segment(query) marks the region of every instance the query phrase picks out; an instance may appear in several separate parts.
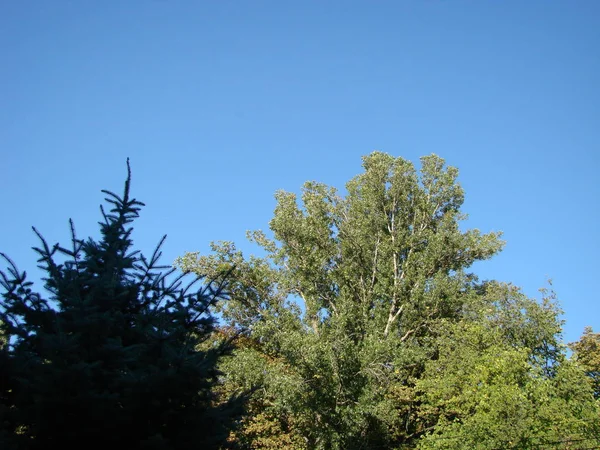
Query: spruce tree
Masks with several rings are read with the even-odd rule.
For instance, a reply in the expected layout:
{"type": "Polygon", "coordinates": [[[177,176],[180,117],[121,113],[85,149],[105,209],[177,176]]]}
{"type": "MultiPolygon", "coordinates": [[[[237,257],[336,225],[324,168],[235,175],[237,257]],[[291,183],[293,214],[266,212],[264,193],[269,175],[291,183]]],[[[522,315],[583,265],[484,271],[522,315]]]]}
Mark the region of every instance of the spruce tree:
{"type": "Polygon", "coordinates": [[[164,236],[149,259],[132,249],[132,222],[136,219],[143,204],[130,196],[131,173],[128,160],[128,175],[122,197],[105,190],[109,211],[101,207],[100,239],[78,239],[71,220],[71,243],[68,249],[59,244],[51,246],[34,227],[42,245],[36,250],[39,266],[44,271],[47,296],[33,291],[32,284],[6,255],[0,254],[8,263],[7,272],[0,272],[0,281],[3,288],[0,312],[2,334],[7,341],[1,350],[0,389],[0,447],[5,448],[39,449],[57,445],[111,445],[120,448],[184,449],[191,448],[217,448],[240,403],[240,397],[217,405],[211,389],[218,382],[217,359],[228,350],[228,344],[208,345],[215,321],[210,309],[225,296],[225,283],[204,282],[198,289],[199,276],[190,283],[167,266],[158,265],[164,236]]]}

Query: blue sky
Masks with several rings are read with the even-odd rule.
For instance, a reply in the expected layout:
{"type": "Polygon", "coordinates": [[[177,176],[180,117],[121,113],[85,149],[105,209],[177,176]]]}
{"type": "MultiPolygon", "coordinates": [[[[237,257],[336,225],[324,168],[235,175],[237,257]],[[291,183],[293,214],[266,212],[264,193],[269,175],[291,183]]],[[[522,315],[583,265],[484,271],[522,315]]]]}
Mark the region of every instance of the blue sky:
{"type": "Polygon", "coordinates": [[[126,157],[132,158],[134,195],[147,204],[135,232],[136,245],[148,254],[164,232],[169,236],[163,251],[167,264],[186,251],[207,251],[210,240],[234,240],[247,252],[244,236],[246,229],[266,229],[273,210],[275,190],[298,191],[305,180],[316,180],[340,187],[360,170],[360,156],[379,150],[417,162],[420,156],[435,152],[460,169],[460,180],[466,191],[464,210],[470,217],[466,225],[483,231],[504,230],[507,247],[501,255],[474,268],[482,277],[514,282],[534,297],[550,276],[566,314],[565,340],[574,341],[588,324],[600,330],[597,278],[600,241],[598,230],[600,185],[597,174],[600,157],[600,1],[516,1],[404,0],[382,1],[279,1],[137,0],[75,1],[11,0],[0,2],[0,118],[2,219],[0,223],[0,250],[9,254],[22,269],[33,270],[35,237],[30,227],[34,224],[50,242],[67,242],[69,217],[74,219],[80,236],[97,235],[101,189],[122,190],[126,157]]]}

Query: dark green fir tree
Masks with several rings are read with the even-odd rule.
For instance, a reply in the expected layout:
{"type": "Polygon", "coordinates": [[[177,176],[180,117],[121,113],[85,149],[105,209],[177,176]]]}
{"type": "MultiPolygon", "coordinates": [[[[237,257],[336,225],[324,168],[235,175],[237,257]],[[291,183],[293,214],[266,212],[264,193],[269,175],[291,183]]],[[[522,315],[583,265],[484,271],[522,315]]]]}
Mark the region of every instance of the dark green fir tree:
{"type": "Polygon", "coordinates": [[[131,449],[218,449],[226,437],[242,402],[242,397],[219,402],[212,393],[219,376],[216,366],[219,356],[228,351],[228,344],[212,344],[214,321],[210,309],[225,295],[226,286],[198,278],[189,283],[168,267],[159,265],[163,238],[150,258],[132,250],[132,225],[143,204],[130,196],[131,173],[128,162],[128,175],[122,197],[106,190],[109,211],[102,208],[101,239],[78,239],[71,221],[71,246],[49,245],[37,230],[42,245],[34,249],[39,255],[39,267],[44,270],[47,296],[34,292],[31,283],[3,253],[9,267],[0,276],[2,287],[0,365],[0,448],[44,449],[67,445],[82,448],[108,446],[131,449]]]}

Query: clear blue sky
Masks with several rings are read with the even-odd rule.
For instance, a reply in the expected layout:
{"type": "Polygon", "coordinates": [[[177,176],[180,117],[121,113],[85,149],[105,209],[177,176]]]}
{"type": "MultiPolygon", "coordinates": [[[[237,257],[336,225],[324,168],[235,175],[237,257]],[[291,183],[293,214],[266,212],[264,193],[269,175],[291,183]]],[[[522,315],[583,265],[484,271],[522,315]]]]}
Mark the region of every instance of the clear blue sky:
{"type": "Polygon", "coordinates": [[[2,219],[0,223],[0,250],[9,254],[22,269],[32,269],[36,239],[30,227],[35,224],[51,243],[68,239],[68,217],[74,218],[80,236],[96,235],[103,187],[121,192],[127,155],[132,161],[134,195],[147,204],[136,230],[136,245],[149,253],[162,234],[168,233],[164,261],[170,263],[186,251],[207,251],[209,240],[236,240],[245,251],[244,230],[268,227],[276,189],[298,191],[304,180],[317,180],[340,187],[360,170],[360,157],[376,149],[417,162],[420,156],[435,152],[460,169],[470,227],[504,231],[508,246],[501,255],[474,268],[482,277],[511,281],[533,296],[550,276],[566,313],[566,341],[576,340],[586,324],[600,330],[600,299],[598,295],[600,120],[600,2],[596,0],[461,1],[457,0],[329,1],[106,0],[100,1],[7,0],[0,2],[0,119],[2,219]]]}

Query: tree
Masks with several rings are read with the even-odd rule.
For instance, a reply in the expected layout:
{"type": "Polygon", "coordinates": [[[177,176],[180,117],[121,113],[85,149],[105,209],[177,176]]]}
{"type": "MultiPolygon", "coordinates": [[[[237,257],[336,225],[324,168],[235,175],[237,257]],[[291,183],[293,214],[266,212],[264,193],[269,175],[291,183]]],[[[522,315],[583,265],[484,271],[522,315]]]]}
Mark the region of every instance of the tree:
{"type": "Polygon", "coordinates": [[[0,423],[4,448],[35,449],[74,444],[82,448],[92,445],[126,448],[170,449],[215,448],[228,434],[228,425],[238,404],[236,399],[216,405],[212,388],[218,382],[217,359],[227,351],[227,345],[204,347],[215,325],[211,310],[219,300],[225,300],[225,278],[194,289],[201,276],[185,286],[183,276],[172,276],[174,270],[158,265],[163,238],[149,259],[132,249],[132,225],[143,204],[130,196],[131,175],[128,161],[128,175],[122,197],[104,190],[111,208],[108,213],[102,208],[101,239],[78,239],[71,221],[71,248],[49,245],[35,228],[41,242],[38,252],[40,267],[46,274],[45,287],[50,297],[32,291],[32,285],[7,256],[8,270],[0,273],[3,290],[1,307],[2,331],[9,341],[3,348],[0,423]]]}
{"type": "Polygon", "coordinates": [[[594,391],[594,395],[596,399],[600,399],[600,333],[594,333],[592,327],[586,327],[582,336],[578,341],[570,344],[570,348],[574,353],[574,358],[581,366],[585,371],[588,376],[594,391]]]}
{"type": "Polygon", "coordinates": [[[504,449],[563,448],[596,448],[600,443],[600,412],[582,370],[566,358],[560,339],[559,311],[551,298],[545,297],[542,303],[529,299],[513,286],[491,283],[485,286],[485,293],[480,300],[469,306],[463,319],[457,322],[446,321],[438,324],[439,342],[438,355],[426,363],[423,375],[417,382],[419,404],[419,416],[428,432],[422,436],[418,448],[431,449],[500,448],[504,449]]]}
{"type": "Polygon", "coordinates": [[[491,257],[504,246],[499,233],[482,234],[477,230],[461,231],[463,191],[457,181],[458,171],[436,155],[423,157],[419,175],[410,161],[377,152],[363,158],[364,172],[346,184],[347,196],[341,197],[334,188],[311,181],[304,185],[300,207],[294,193],[280,192],[276,194],[277,204],[270,226],[274,241],[261,232],[250,233],[250,238],[262,247],[267,256],[245,258],[230,241],[213,245],[213,255],[186,254],[175,263],[186,272],[205,274],[220,280],[227,272],[232,280],[229,299],[222,304],[222,316],[227,324],[247,334],[248,345],[238,347],[234,357],[225,359],[222,366],[232,391],[261,385],[253,404],[262,413],[246,420],[246,429],[261,429],[260,439],[273,428],[298,438],[294,445],[307,448],[383,448],[413,444],[423,430],[418,420],[415,382],[424,370],[424,363],[436,353],[436,338],[432,331],[440,320],[459,320],[466,301],[475,294],[476,278],[465,271],[473,262],[491,257]]]}

